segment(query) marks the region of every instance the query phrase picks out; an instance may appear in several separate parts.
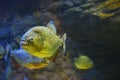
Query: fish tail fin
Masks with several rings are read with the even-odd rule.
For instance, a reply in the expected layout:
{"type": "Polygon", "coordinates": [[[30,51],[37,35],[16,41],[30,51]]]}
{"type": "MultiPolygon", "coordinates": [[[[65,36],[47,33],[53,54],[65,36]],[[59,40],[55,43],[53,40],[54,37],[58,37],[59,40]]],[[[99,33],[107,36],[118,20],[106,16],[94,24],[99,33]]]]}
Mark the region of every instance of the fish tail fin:
{"type": "Polygon", "coordinates": [[[63,54],[66,55],[66,42],[67,34],[65,32],[62,37],[63,47],[62,45],[63,49],[63,54]]]}

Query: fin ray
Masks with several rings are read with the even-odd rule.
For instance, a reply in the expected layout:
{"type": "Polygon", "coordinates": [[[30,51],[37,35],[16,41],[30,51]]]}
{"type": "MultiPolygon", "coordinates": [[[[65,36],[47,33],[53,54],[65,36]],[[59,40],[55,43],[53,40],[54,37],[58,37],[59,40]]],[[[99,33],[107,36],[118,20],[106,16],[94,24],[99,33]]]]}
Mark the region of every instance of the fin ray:
{"type": "Polygon", "coordinates": [[[55,22],[51,20],[50,22],[49,20],[49,24],[48,22],[47,27],[55,33],[57,33],[56,28],[54,23],[55,22]]]}
{"type": "Polygon", "coordinates": [[[66,54],[66,40],[67,36],[66,33],[64,33],[62,38],[63,46],[63,54],[66,55],[65,52],[66,54]]]}

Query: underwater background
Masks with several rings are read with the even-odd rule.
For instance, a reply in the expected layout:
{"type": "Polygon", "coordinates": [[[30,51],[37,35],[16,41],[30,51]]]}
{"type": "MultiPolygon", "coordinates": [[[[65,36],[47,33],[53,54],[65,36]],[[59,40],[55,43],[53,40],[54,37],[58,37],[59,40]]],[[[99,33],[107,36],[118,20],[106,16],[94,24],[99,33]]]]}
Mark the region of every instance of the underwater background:
{"type": "Polygon", "coordinates": [[[119,68],[120,68],[120,34],[120,1],[118,0],[0,0],[0,45],[6,50],[0,49],[0,80],[119,80],[120,74],[119,68]],[[50,68],[44,68],[36,70],[30,70],[21,66],[18,66],[18,64],[15,60],[10,58],[10,62],[5,62],[1,56],[5,56],[7,54],[7,50],[6,47],[9,43],[11,45],[13,49],[19,49],[20,47],[19,43],[22,36],[26,31],[33,27],[38,26],[46,26],[49,21],[51,21],[52,19],[55,23],[58,35],[62,35],[63,33],[67,33],[66,48],[66,56],[68,57],[60,57],[59,55],[56,61],[56,65],[54,68],[48,67],[50,68]],[[94,65],[91,69],[85,70],[80,70],[75,68],[74,63],[74,58],[80,56],[78,55],[83,54],[89,56],[92,60],[94,64],[94,65]],[[11,69],[7,68],[11,66],[11,69]]]}

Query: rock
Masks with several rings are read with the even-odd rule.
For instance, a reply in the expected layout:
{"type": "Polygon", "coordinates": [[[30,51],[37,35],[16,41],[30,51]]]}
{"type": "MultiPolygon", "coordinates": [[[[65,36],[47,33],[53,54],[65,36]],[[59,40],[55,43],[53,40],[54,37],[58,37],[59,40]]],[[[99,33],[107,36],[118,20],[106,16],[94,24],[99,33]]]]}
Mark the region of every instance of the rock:
{"type": "Polygon", "coordinates": [[[70,7],[71,7],[75,4],[70,0],[65,0],[65,4],[70,7]]]}
{"type": "Polygon", "coordinates": [[[82,1],[83,0],[71,0],[76,4],[80,4],[82,1]]]}
{"type": "Polygon", "coordinates": [[[9,44],[11,35],[10,28],[10,26],[8,25],[6,26],[4,26],[0,28],[0,44],[5,47],[5,44],[6,46],[8,42],[9,44]]]}
{"type": "Polygon", "coordinates": [[[30,28],[41,24],[41,22],[40,18],[36,18],[35,16],[29,16],[31,15],[27,16],[26,16],[20,19],[21,20],[16,20],[11,27],[12,35],[17,37],[18,36],[22,37],[20,36],[22,35],[30,28]]]}

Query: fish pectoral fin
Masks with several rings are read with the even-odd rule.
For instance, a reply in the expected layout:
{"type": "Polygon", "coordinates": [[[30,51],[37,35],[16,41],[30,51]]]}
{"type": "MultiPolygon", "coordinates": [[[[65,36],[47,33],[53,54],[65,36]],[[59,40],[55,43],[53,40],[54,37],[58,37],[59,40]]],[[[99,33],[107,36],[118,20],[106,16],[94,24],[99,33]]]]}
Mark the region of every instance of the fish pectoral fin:
{"type": "Polygon", "coordinates": [[[48,22],[47,27],[55,33],[57,33],[56,28],[54,23],[55,22],[51,20],[50,22],[49,20],[49,24],[48,22]]]}
{"type": "Polygon", "coordinates": [[[63,47],[62,45],[63,49],[63,54],[66,55],[66,42],[67,36],[65,32],[62,37],[63,47]]]}

